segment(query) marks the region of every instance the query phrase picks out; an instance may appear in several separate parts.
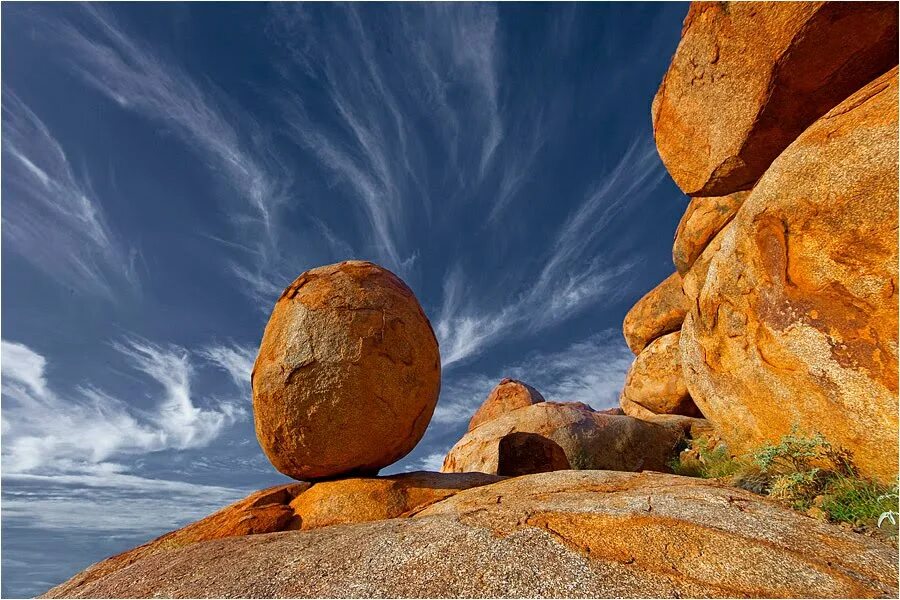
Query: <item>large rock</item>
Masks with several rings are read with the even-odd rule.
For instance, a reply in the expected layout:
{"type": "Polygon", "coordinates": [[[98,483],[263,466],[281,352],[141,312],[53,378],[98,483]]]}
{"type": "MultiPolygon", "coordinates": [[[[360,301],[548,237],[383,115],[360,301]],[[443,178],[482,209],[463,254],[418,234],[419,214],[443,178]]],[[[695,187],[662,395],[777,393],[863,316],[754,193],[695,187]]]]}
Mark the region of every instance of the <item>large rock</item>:
{"type": "Polygon", "coordinates": [[[528,433],[540,435],[556,443],[562,448],[571,467],[575,469],[606,469],[627,471],[652,470],[665,471],[676,447],[685,434],[679,426],[650,423],[627,416],[598,413],[582,403],[564,403],[544,402],[511,411],[481,425],[463,436],[446,456],[442,468],[442,472],[469,472],[498,473],[501,441],[511,433],[528,433]]]}
{"type": "Polygon", "coordinates": [[[695,417],[701,416],[689,393],[683,377],[680,353],[680,332],[674,332],[656,339],[637,356],[628,372],[622,393],[623,397],[655,414],[671,414],[695,417]]]}
{"type": "Polygon", "coordinates": [[[500,439],[498,447],[498,474],[505,476],[516,476],[561,470],[569,470],[571,466],[565,453],[561,446],[549,438],[533,433],[515,432],[507,435],[500,439]]]}
{"type": "Polygon", "coordinates": [[[143,559],[125,569],[79,587],[68,582],[49,591],[45,597],[734,597],[897,597],[897,550],[888,544],[803,516],[753,494],[702,480],[654,473],[632,474],[595,471],[563,471],[511,479],[458,494],[409,518],[211,541],[143,559]]]}
{"type": "Polygon", "coordinates": [[[638,354],[653,340],[668,333],[679,330],[689,307],[688,301],[683,292],[681,276],[676,272],[671,275],[640,299],[628,312],[623,323],[623,333],[627,344],[634,354],[638,354]]]}
{"type": "Polygon", "coordinates": [[[728,196],[718,197],[700,197],[692,198],[685,213],[680,221],[676,231],[673,247],[673,261],[679,274],[684,276],[717,233],[729,223],[747,196],[749,192],[737,192],[728,196]]]}
{"type": "Polygon", "coordinates": [[[527,384],[513,379],[505,378],[492,390],[484,402],[472,417],[469,424],[468,429],[470,431],[482,423],[491,420],[504,413],[515,409],[545,401],[542,395],[535,389],[527,384]]]}
{"type": "Polygon", "coordinates": [[[416,512],[433,503],[444,499],[464,489],[497,482],[503,477],[479,473],[451,473],[414,472],[386,477],[342,479],[317,483],[294,499],[290,505],[299,520],[300,529],[312,529],[334,525],[389,519],[408,515],[416,512]]]}
{"type": "Polygon", "coordinates": [[[306,271],[283,292],[274,309],[264,333],[252,377],[254,413],[258,440],[269,459],[280,472],[298,479],[312,479],[351,473],[373,473],[406,455],[418,442],[430,421],[439,393],[441,372],[438,345],[429,322],[410,289],[396,276],[372,262],[350,261],[306,271]]]}
{"type": "Polygon", "coordinates": [[[802,430],[822,432],[832,443],[850,449],[863,473],[896,483],[898,435],[897,388],[897,255],[898,201],[897,72],[896,68],[859,91],[805,131],[773,164],[726,229],[718,251],[712,256],[694,309],[685,321],[681,339],[682,357],[689,391],[705,416],[715,424],[734,452],[782,436],[796,423],[802,430]]]}
{"type": "Polygon", "coordinates": [[[681,40],[651,108],[658,153],[677,184],[689,196],[719,196],[750,188],[780,153],[815,120],[869,82],[897,64],[898,12],[895,3],[801,2],[769,3],[746,2],[693,2],[685,19],[681,40]]]}

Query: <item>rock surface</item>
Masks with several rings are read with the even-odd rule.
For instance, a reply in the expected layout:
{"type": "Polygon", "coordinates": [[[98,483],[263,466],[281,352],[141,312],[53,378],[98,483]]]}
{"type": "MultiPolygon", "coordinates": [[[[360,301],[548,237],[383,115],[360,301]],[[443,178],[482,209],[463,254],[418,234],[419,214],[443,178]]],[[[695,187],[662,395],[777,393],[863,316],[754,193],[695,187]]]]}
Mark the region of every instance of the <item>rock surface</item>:
{"type": "Polygon", "coordinates": [[[676,231],[673,247],[673,259],[677,272],[683,276],[691,267],[710,242],[723,227],[728,224],[747,197],[748,192],[737,192],[728,196],[716,197],[700,197],[692,198],[685,213],[680,221],[676,231]]]}
{"type": "Polygon", "coordinates": [[[634,354],[638,354],[653,340],[668,333],[679,330],[689,307],[688,301],[683,292],[681,277],[676,271],[656,287],[641,298],[628,312],[623,323],[623,333],[627,344],[634,354]]]}
{"type": "Polygon", "coordinates": [[[406,455],[421,438],[433,413],[440,387],[440,360],[437,342],[428,320],[410,289],[396,276],[372,262],[350,261],[307,271],[292,283],[279,299],[267,324],[252,376],[253,397],[256,431],[260,444],[273,465],[284,474],[297,479],[313,479],[351,473],[374,473],[406,455]]]}
{"type": "Polygon", "coordinates": [[[183,547],[203,541],[239,536],[245,536],[276,532],[299,528],[299,522],[289,504],[293,498],[308,488],[310,484],[303,482],[269,488],[254,493],[244,499],[232,504],[203,519],[178,530],[166,534],[147,543],[94,564],[52,590],[61,596],[71,596],[74,591],[124,568],[141,559],[158,554],[166,554],[183,547]]]}
{"type": "Polygon", "coordinates": [[[696,303],[682,329],[681,346],[686,379],[691,395],[704,414],[715,423],[734,452],[767,440],[776,440],[795,424],[805,431],[820,431],[831,443],[850,449],[862,472],[888,482],[896,482],[898,431],[897,404],[897,254],[898,202],[897,68],[860,90],[809,128],[773,163],[726,230],[719,250],[712,257],[696,303]]]}
{"type": "Polygon", "coordinates": [[[498,473],[501,440],[512,433],[520,432],[536,434],[550,439],[562,448],[572,469],[606,469],[626,471],[653,470],[665,471],[675,448],[684,436],[683,429],[677,426],[650,423],[627,416],[598,413],[582,403],[563,403],[545,402],[513,410],[485,423],[465,434],[447,454],[442,467],[442,472],[469,472],[498,473]]]}
{"type": "Polygon", "coordinates": [[[689,196],[719,196],[750,188],[774,160],[798,135],[826,112],[897,63],[897,8],[893,3],[795,2],[768,4],[733,2],[696,2],[691,5],[683,26],[682,39],[652,105],[653,128],[660,156],[679,187],[689,196]]]}
{"type": "Polygon", "coordinates": [[[669,414],[696,417],[702,416],[690,396],[683,376],[680,352],[680,332],[676,331],[658,338],[648,345],[635,359],[627,375],[622,393],[623,397],[655,414],[669,414]]]}
{"type": "Polygon", "coordinates": [[[463,489],[498,482],[502,477],[480,473],[452,473],[414,472],[384,477],[342,479],[317,483],[294,499],[289,505],[299,519],[300,529],[312,529],[339,524],[357,523],[405,516],[452,495],[463,489]]]}
{"type": "Polygon", "coordinates": [[[562,471],[516,478],[458,494],[409,518],[210,541],[144,559],[86,585],[74,586],[69,582],[49,591],[44,597],[761,597],[897,597],[897,551],[882,542],[803,516],[752,494],[701,480],[654,473],[632,474],[595,471],[562,471]]]}
{"type": "Polygon", "coordinates": [[[279,486],[259,491],[203,519],[130,550],[95,564],[55,589],[58,594],[68,596],[76,590],[148,556],[169,553],[179,548],[200,542],[228,537],[247,536],[302,529],[307,530],[340,524],[358,523],[409,516],[464,489],[498,482],[505,478],[481,473],[450,474],[427,472],[413,472],[388,477],[343,479],[312,484],[305,482],[279,486]]]}
{"type": "Polygon", "coordinates": [[[468,429],[470,431],[482,423],[493,419],[502,414],[515,409],[545,401],[544,397],[534,388],[520,381],[505,378],[491,391],[487,398],[472,417],[469,424],[468,429]]]}

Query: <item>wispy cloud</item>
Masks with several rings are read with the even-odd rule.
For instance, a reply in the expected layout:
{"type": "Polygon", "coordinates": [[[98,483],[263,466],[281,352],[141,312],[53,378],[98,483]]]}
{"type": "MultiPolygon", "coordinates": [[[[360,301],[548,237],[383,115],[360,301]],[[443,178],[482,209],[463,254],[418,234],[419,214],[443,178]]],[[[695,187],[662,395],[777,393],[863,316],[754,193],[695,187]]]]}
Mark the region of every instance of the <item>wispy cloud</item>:
{"type": "Polygon", "coordinates": [[[492,373],[477,373],[453,376],[443,390],[432,420],[440,427],[467,422],[494,387],[505,377],[519,379],[533,385],[548,401],[583,402],[598,410],[618,405],[618,397],[633,356],[616,329],[600,332],[557,351],[531,353],[522,360],[492,373]]]}
{"type": "Polygon", "coordinates": [[[61,283],[81,291],[97,293],[111,298],[123,285],[130,290],[138,289],[138,280],[134,268],[135,250],[125,250],[107,223],[103,208],[86,177],[78,176],[62,146],[39,117],[12,91],[4,89],[2,113],[3,127],[3,216],[4,238],[15,251],[61,283]]]}
{"type": "Polygon", "coordinates": [[[272,150],[271,135],[249,115],[241,110],[210,82],[200,83],[169,57],[165,58],[120,27],[106,10],[96,5],[83,5],[83,21],[55,21],[50,23],[56,42],[65,45],[69,67],[85,82],[126,110],[134,112],[159,123],[185,143],[229,189],[224,206],[234,226],[236,239],[247,241],[253,248],[253,257],[249,263],[234,261],[230,266],[244,282],[242,288],[258,298],[271,298],[271,291],[285,286],[278,252],[279,210],[286,202],[292,179],[288,170],[272,150]]]}
{"type": "Polygon", "coordinates": [[[209,346],[199,351],[202,356],[228,374],[236,386],[242,389],[250,389],[250,379],[257,352],[256,348],[233,343],[209,346]]]}
{"type": "Polygon", "coordinates": [[[138,339],[129,339],[114,345],[133,369],[147,376],[161,390],[151,397],[151,408],[141,410],[94,387],[81,387],[65,395],[59,395],[46,381],[46,358],[26,345],[2,340],[2,389],[4,404],[2,419],[4,474],[58,474],[91,472],[114,457],[166,450],[204,447],[244,414],[242,409],[230,403],[220,402],[204,407],[196,403],[191,395],[192,364],[188,352],[176,346],[160,346],[138,339]]]}
{"type": "Polygon", "coordinates": [[[499,299],[491,306],[485,306],[466,291],[471,288],[462,269],[456,264],[445,276],[444,301],[436,323],[436,333],[441,344],[443,365],[447,367],[473,357],[504,338],[537,332],[568,319],[590,305],[613,299],[623,290],[612,285],[636,265],[630,257],[612,259],[615,248],[608,243],[615,236],[610,227],[617,220],[631,215],[643,205],[666,175],[656,155],[651,138],[636,141],[563,223],[552,238],[553,242],[545,253],[535,276],[522,277],[518,286],[509,286],[508,280],[504,280],[499,299]],[[606,243],[601,253],[598,241],[606,243]]]}
{"type": "MultiPolygon", "coordinates": [[[[416,250],[410,247],[414,223],[431,220],[434,206],[435,177],[439,178],[441,215],[452,209],[447,197],[458,197],[479,186],[493,163],[504,134],[499,97],[497,22],[496,7],[485,5],[390,6],[376,13],[361,6],[334,6],[325,11],[306,5],[274,5],[271,30],[276,39],[288,48],[296,69],[286,69],[286,83],[296,91],[283,94],[282,113],[296,141],[355,203],[362,217],[360,230],[368,235],[359,250],[406,276],[415,264],[416,250]],[[311,85],[324,88],[329,105],[324,115],[321,106],[309,106],[302,92],[311,85]],[[329,42],[336,38],[348,41],[338,46],[329,42]],[[451,182],[455,189],[446,189],[445,181],[451,182]]],[[[516,187],[519,175],[505,176],[501,171],[507,196],[516,187]]]]}

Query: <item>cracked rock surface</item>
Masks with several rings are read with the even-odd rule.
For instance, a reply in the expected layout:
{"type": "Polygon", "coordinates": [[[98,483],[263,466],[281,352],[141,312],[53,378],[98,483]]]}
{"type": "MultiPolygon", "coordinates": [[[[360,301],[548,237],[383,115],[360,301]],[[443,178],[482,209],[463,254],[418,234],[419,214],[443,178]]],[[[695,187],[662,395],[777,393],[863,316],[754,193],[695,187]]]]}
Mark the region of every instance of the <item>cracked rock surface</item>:
{"type": "Polygon", "coordinates": [[[793,512],[759,496],[706,481],[651,472],[559,471],[513,478],[458,493],[407,518],[212,540],[140,559],[119,570],[77,588],[58,586],[47,597],[897,597],[897,550],[887,544],[793,512]]]}
{"type": "Polygon", "coordinates": [[[270,461],[281,472],[298,480],[323,478],[346,474],[372,474],[405,456],[421,438],[431,418],[439,394],[441,369],[438,345],[429,322],[411,290],[395,275],[371,262],[349,261],[306,271],[286,289],[277,302],[265,330],[252,376],[253,400],[257,438],[270,461]]]}

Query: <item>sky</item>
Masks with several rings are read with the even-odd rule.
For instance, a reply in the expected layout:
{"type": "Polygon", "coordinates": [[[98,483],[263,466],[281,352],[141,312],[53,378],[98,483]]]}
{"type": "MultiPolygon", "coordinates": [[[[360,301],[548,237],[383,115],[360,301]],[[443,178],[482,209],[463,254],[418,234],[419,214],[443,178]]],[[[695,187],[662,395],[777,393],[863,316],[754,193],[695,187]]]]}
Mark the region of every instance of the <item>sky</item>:
{"type": "Polygon", "coordinates": [[[632,358],[621,335],[622,318],[633,303],[673,270],[670,243],[686,202],[658,159],[652,137],[649,105],[676,47],[687,5],[672,3],[536,4],[67,4],[2,4],[2,242],[2,596],[37,595],[90,564],[204,516],[254,490],[288,481],[268,463],[254,436],[249,375],[263,329],[280,291],[306,269],[353,258],[375,261],[403,278],[417,295],[439,339],[443,370],[440,400],[426,435],[408,456],[381,473],[437,468],[479,404],[502,377],[516,377],[538,388],[548,400],[585,402],[598,410],[614,406],[632,358]]]}

